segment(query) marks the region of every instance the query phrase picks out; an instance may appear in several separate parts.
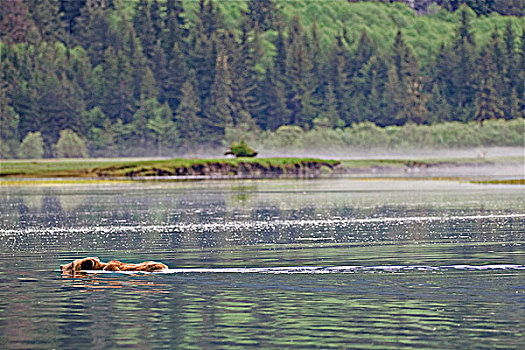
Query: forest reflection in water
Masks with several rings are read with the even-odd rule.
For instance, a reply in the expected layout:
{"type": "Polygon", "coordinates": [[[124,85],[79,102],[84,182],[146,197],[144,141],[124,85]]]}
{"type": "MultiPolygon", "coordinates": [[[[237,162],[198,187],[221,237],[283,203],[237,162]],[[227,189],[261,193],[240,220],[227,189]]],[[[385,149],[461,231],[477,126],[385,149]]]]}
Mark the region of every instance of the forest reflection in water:
{"type": "Polygon", "coordinates": [[[368,181],[339,179],[311,181],[264,181],[134,184],[113,186],[1,187],[0,245],[0,348],[115,348],[127,346],[143,348],[243,348],[248,346],[298,348],[314,347],[356,348],[377,347],[446,348],[455,347],[519,348],[525,327],[525,248],[524,187],[428,181],[368,181]],[[83,256],[99,256],[102,260],[117,259],[130,262],[153,260],[165,262],[175,273],[145,274],[88,274],[73,278],[59,274],[58,265],[83,256]],[[500,267],[491,269],[462,268],[458,265],[500,267]],[[364,267],[338,271],[325,269],[346,267],[364,267]],[[431,268],[384,268],[427,266],[431,268]]]}

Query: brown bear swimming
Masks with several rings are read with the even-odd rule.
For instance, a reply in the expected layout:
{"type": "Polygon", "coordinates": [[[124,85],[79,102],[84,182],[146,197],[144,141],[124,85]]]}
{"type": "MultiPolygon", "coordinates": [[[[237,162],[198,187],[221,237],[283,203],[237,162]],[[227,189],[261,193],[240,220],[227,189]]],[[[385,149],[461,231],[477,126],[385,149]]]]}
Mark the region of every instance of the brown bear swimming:
{"type": "Polygon", "coordinates": [[[61,265],[61,269],[62,273],[77,273],[83,270],[93,270],[116,271],[126,271],[149,272],[154,272],[168,269],[167,265],[158,262],[148,261],[137,264],[131,264],[125,263],[115,260],[110,261],[107,263],[101,262],[98,257],[89,257],[81,259],[77,259],[70,263],[65,265],[61,265]]]}

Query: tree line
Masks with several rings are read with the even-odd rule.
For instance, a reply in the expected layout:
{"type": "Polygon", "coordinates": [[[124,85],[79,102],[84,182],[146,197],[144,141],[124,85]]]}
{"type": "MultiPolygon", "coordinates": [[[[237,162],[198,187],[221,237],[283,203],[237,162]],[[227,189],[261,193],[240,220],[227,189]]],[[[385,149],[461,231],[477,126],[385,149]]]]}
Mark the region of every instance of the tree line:
{"type": "Polygon", "coordinates": [[[4,158],[27,156],[28,136],[33,144],[42,144],[42,156],[49,157],[69,154],[61,145],[78,144],[80,155],[100,156],[184,154],[199,148],[220,146],[230,131],[253,133],[276,130],[286,125],[308,130],[315,128],[336,129],[367,121],[382,127],[457,121],[462,122],[520,118],[524,115],[525,39],[508,20],[503,28],[494,27],[489,41],[482,45],[477,43],[471,26],[472,12],[463,7],[455,35],[424,61],[415,55],[400,29],[388,49],[381,48],[366,31],[351,34],[343,25],[327,46],[320,41],[322,30],[313,19],[307,27],[299,16],[285,17],[282,10],[286,3],[269,0],[250,0],[241,7],[235,25],[228,23],[217,1],[200,0],[195,7],[179,0],[138,0],[134,3],[111,0],[86,0],[80,1],[29,0],[0,2],[1,58],[0,91],[0,155],[4,158]]]}

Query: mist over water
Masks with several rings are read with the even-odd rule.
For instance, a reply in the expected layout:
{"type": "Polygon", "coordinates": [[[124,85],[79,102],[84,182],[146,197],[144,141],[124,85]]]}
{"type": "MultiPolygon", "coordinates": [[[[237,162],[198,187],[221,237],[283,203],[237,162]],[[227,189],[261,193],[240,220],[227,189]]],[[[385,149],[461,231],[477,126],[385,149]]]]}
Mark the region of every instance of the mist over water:
{"type": "Polygon", "coordinates": [[[373,346],[380,348],[520,348],[525,323],[525,201],[525,187],[475,184],[464,181],[357,179],[174,182],[133,182],[113,184],[0,188],[0,348],[116,348],[128,346],[143,348],[242,348],[253,346],[268,348],[356,348],[373,346]],[[97,256],[103,261],[117,259],[128,263],[150,260],[165,262],[171,269],[152,274],[91,272],[75,277],[59,274],[59,265],[84,256],[97,256]]]}
{"type": "MultiPolygon", "coordinates": [[[[464,148],[452,148],[434,149],[430,148],[408,149],[370,148],[366,149],[345,147],[346,148],[328,148],[323,150],[318,147],[311,149],[305,149],[301,151],[286,149],[257,149],[259,154],[258,157],[300,157],[330,159],[393,159],[446,158],[487,158],[510,157],[525,157],[525,148],[521,147],[486,147],[464,148]]],[[[180,155],[174,154],[174,156],[179,156],[193,158],[215,158],[223,156],[228,147],[224,147],[224,153],[222,149],[203,150],[187,155],[180,155]]]]}
{"type": "MultiPolygon", "coordinates": [[[[453,158],[485,158],[490,159],[504,157],[523,157],[525,163],[525,144],[524,147],[483,147],[483,146],[471,148],[442,148],[438,149],[430,148],[399,149],[381,148],[362,148],[340,147],[328,148],[314,147],[310,149],[294,150],[289,148],[285,149],[271,149],[257,148],[258,158],[281,157],[297,157],[331,159],[418,159],[453,158]]],[[[166,156],[157,157],[157,150],[153,149],[149,151],[144,150],[144,154],[149,154],[149,156],[137,157],[133,157],[133,159],[166,159],[174,157],[191,158],[222,158],[229,147],[225,146],[211,149],[200,149],[196,148],[184,154],[173,152],[166,156]]]]}
{"type": "Polygon", "coordinates": [[[368,149],[352,148],[341,148],[327,149],[323,151],[318,148],[309,149],[302,152],[292,152],[285,150],[261,150],[259,154],[263,157],[280,157],[284,156],[307,157],[333,159],[419,159],[423,158],[427,159],[438,158],[487,158],[510,157],[523,157],[525,162],[525,147],[477,147],[475,148],[450,148],[434,149],[430,148],[406,149],[372,148],[368,149]]]}

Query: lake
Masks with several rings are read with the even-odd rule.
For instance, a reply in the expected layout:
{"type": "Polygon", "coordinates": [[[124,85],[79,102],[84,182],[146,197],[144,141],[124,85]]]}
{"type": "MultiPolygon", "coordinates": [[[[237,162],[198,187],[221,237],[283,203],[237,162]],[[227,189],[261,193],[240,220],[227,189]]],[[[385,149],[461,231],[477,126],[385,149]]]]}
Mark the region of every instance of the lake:
{"type": "Polygon", "coordinates": [[[123,348],[230,349],[254,347],[272,349],[337,348],[437,348],[523,348],[525,334],[525,186],[471,184],[466,181],[442,181],[395,179],[340,179],[286,180],[174,182],[123,182],[76,185],[4,186],[0,187],[0,348],[93,349],[123,348]],[[148,274],[112,273],[90,273],[74,278],[60,274],[59,265],[85,256],[97,256],[104,261],[116,259],[126,262],[160,261],[171,267],[167,272],[148,274]]]}

